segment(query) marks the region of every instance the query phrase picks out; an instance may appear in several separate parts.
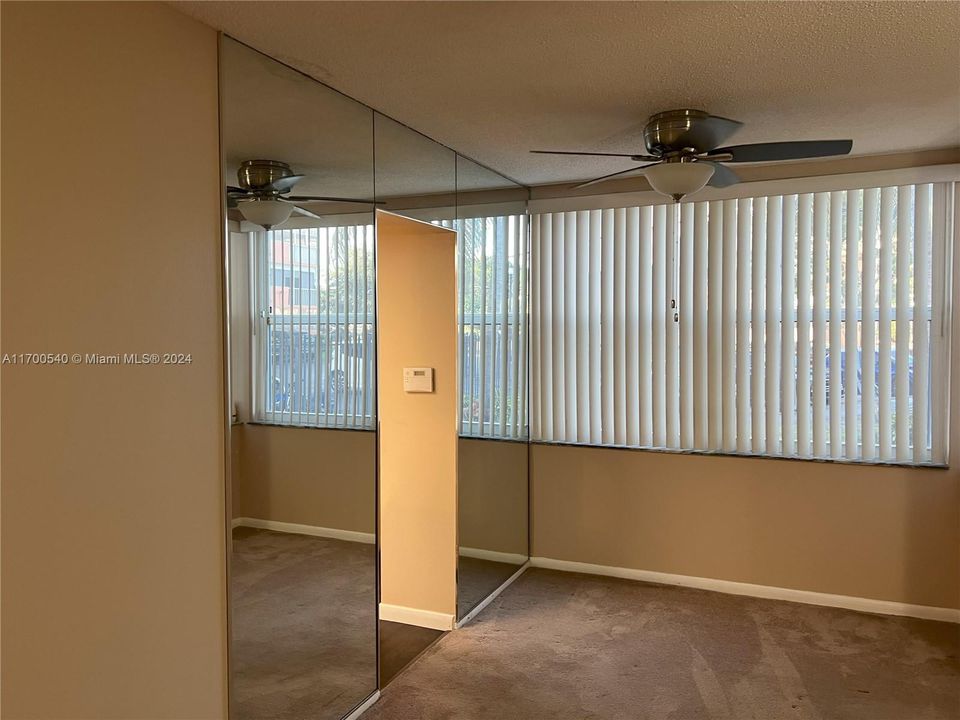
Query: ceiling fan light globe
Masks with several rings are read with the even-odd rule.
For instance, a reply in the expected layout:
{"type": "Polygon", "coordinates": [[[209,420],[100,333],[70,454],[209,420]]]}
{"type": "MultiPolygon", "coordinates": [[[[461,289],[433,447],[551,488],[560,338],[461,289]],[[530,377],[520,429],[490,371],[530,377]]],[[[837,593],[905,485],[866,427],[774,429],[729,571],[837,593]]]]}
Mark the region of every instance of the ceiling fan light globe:
{"type": "Polygon", "coordinates": [[[645,170],[644,174],[653,189],[660,193],[671,197],[678,202],[683,197],[698,191],[708,183],[714,172],[713,166],[707,163],[689,162],[669,162],[655,165],[645,170]]]}
{"type": "Polygon", "coordinates": [[[291,204],[269,199],[257,199],[239,203],[239,210],[245,219],[268,230],[287,221],[295,207],[291,204]]]}

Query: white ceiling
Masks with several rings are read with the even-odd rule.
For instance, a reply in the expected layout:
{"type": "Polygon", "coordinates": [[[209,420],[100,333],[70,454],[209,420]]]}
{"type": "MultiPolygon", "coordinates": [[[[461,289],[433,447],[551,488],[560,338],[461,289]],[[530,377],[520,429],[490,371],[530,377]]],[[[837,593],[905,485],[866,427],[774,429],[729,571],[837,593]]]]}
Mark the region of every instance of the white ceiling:
{"type": "Polygon", "coordinates": [[[676,107],[694,107],[747,123],[730,143],[852,137],[855,154],[873,154],[959,146],[960,138],[960,2],[234,2],[173,2],[183,11],[279,59],[525,184],[538,184],[588,178],[625,167],[621,161],[596,158],[558,158],[529,155],[531,148],[633,152],[642,150],[641,126],[651,113],[676,107]]]}

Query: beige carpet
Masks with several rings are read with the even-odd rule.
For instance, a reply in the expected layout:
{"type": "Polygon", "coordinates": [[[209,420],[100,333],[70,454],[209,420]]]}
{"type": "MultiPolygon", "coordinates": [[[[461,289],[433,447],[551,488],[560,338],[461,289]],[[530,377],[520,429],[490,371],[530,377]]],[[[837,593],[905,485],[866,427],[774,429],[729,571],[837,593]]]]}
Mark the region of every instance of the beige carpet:
{"type": "Polygon", "coordinates": [[[447,634],[386,688],[379,703],[364,715],[364,720],[810,720],[957,720],[960,716],[960,626],[626,581],[535,569],[527,571],[466,628],[447,634]]]}
{"type": "Polygon", "coordinates": [[[233,533],[232,577],[231,720],[324,720],[342,717],[376,689],[376,631],[375,550],[374,545],[237,527],[233,533]]]}

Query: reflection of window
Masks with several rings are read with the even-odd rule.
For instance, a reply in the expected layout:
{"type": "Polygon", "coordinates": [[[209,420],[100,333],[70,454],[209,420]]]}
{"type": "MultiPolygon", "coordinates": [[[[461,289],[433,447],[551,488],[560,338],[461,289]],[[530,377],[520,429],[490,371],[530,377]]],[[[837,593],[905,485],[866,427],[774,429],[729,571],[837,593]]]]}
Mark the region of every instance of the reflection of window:
{"type": "Polygon", "coordinates": [[[527,294],[528,272],[527,219],[525,215],[504,216],[461,219],[452,224],[458,235],[457,271],[458,275],[459,363],[461,397],[460,434],[472,436],[520,439],[527,437],[527,391],[528,321],[527,294]]]}
{"type": "Polygon", "coordinates": [[[947,185],[923,184],[655,206],[533,215],[532,220],[532,387],[531,434],[535,440],[860,460],[943,463],[945,456],[948,349],[945,318],[947,185]]]}
{"type": "Polygon", "coordinates": [[[279,230],[258,234],[255,302],[257,362],[255,395],[258,420],[284,424],[366,428],[374,427],[374,286],[373,227],[365,226],[279,230]]]}

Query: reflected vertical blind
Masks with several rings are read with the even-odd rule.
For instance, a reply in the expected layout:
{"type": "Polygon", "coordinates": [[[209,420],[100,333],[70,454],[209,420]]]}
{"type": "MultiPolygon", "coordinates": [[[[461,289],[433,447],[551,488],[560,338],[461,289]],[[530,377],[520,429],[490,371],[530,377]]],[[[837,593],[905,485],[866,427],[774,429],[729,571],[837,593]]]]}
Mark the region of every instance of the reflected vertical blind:
{"type": "Polygon", "coordinates": [[[531,217],[531,437],[540,441],[919,464],[945,462],[948,384],[947,243],[949,183],[923,184],[626,208],[536,214],[531,217]]]}
{"type": "Polygon", "coordinates": [[[464,436],[516,439],[527,438],[527,359],[529,351],[528,314],[528,262],[527,219],[525,215],[504,215],[493,217],[466,218],[440,224],[456,229],[458,236],[457,269],[458,278],[459,366],[458,382],[461,400],[459,431],[464,436]]]}
{"type": "Polygon", "coordinates": [[[340,227],[277,230],[254,233],[254,341],[255,415],[260,421],[279,424],[370,429],[375,425],[374,280],[374,232],[372,224],[340,227]]]}

